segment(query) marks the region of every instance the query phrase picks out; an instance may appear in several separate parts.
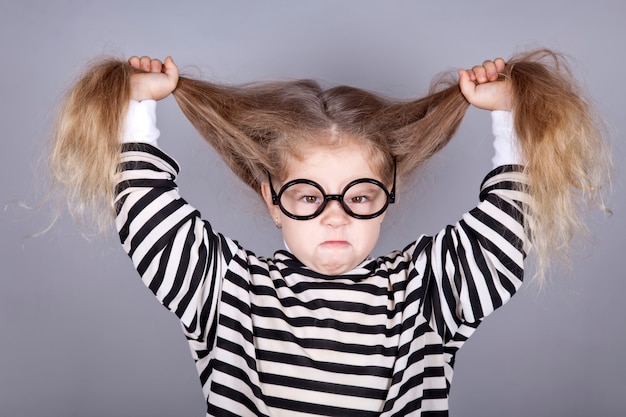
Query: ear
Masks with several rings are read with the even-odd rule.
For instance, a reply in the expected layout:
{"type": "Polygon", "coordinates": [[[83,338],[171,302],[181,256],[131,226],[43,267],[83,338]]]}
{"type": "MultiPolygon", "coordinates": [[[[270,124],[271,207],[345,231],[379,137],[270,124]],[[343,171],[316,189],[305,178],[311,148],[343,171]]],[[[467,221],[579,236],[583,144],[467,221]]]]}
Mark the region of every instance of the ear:
{"type": "Polygon", "coordinates": [[[268,208],[268,210],[273,222],[279,221],[281,212],[279,206],[273,204],[272,199],[271,190],[269,182],[265,181],[261,183],[261,193],[266,204],[268,208]]]}

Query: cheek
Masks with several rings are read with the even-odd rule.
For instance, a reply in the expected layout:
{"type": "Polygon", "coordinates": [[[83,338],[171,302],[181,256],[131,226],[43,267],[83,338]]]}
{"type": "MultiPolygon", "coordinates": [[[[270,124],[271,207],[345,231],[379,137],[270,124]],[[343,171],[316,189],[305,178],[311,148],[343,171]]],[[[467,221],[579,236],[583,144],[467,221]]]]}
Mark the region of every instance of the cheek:
{"type": "Polygon", "coordinates": [[[380,234],[381,226],[380,220],[376,219],[372,219],[364,222],[355,227],[350,237],[351,239],[351,243],[355,249],[357,256],[369,256],[376,245],[380,234]]]}
{"type": "Polygon", "coordinates": [[[282,220],[282,229],[283,239],[292,251],[298,251],[311,245],[314,239],[315,234],[315,230],[304,221],[298,221],[283,217],[282,220]]]}

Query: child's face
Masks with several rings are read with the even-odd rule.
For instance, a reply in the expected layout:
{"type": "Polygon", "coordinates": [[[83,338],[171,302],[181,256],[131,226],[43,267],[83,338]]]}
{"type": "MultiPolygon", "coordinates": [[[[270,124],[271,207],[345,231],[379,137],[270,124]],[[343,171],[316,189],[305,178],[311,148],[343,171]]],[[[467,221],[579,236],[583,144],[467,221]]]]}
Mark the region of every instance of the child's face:
{"type": "MultiPolygon", "coordinates": [[[[272,204],[269,184],[264,182],[262,191],[271,214],[274,221],[278,220],[282,226],[283,237],[291,252],[303,263],[314,271],[328,275],[338,275],[353,269],[369,255],[377,242],[384,214],[372,219],[357,219],[348,215],[338,201],[330,201],[320,215],[310,220],[295,220],[285,215],[278,206],[272,204]]],[[[363,150],[357,145],[349,145],[339,148],[330,148],[316,147],[311,149],[303,160],[295,160],[290,164],[285,182],[296,179],[305,179],[312,180],[322,186],[326,194],[341,194],[345,186],[355,179],[371,178],[383,181],[379,174],[373,171],[363,150]]],[[[279,190],[283,183],[274,183],[275,191],[279,190]]]]}

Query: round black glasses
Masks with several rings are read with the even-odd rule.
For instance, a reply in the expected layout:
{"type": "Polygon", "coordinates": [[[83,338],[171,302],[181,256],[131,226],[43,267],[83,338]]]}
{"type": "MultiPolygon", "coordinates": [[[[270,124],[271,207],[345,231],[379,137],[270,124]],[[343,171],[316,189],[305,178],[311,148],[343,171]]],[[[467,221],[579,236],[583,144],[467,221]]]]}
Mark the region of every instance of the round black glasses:
{"type": "Polygon", "coordinates": [[[322,186],[312,180],[304,179],[291,180],[282,186],[278,193],[275,192],[270,176],[269,181],[273,204],[278,206],[285,215],[296,220],[310,220],[320,215],[331,200],[335,200],[340,203],[344,211],[353,218],[362,219],[371,219],[379,216],[387,210],[388,205],[395,202],[396,174],[394,165],[394,175],[392,191],[388,191],[384,184],[376,179],[368,178],[356,179],[345,186],[341,194],[326,194],[322,186]]]}

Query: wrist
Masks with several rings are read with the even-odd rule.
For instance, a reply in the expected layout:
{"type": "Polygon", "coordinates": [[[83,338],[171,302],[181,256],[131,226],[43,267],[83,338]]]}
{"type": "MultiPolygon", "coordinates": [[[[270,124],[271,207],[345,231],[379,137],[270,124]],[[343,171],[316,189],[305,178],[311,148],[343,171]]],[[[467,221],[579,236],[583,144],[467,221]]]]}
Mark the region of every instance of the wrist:
{"type": "Polygon", "coordinates": [[[150,91],[143,83],[139,82],[133,82],[133,80],[131,77],[130,90],[130,99],[139,102],[147,100],[155,100],[150,93],[150,91]]]}

